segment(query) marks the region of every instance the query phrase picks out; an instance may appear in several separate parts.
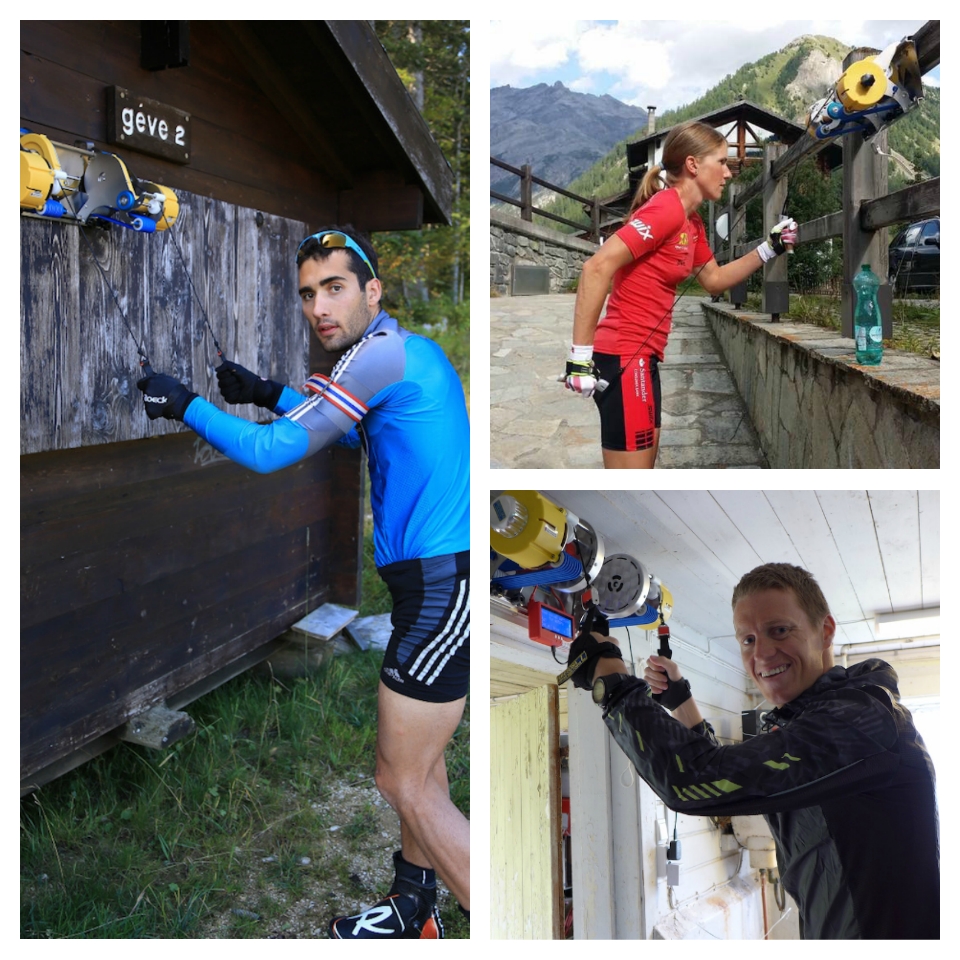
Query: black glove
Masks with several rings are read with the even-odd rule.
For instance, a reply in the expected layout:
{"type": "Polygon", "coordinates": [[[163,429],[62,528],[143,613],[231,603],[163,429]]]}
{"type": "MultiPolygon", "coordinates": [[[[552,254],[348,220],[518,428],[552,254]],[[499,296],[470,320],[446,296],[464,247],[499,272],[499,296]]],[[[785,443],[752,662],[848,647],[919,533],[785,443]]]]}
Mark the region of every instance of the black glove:
{"type": "Polygon", "coordinates": [[[220,391],[225,401],[231,404],[250,403],[273,410],[279,401],[284,385],[262,378],[238,364],[228,360],[223,360],[216,370],[220,391]]]}
{"type": "Polygon", "coordinates": [[[558,677],[558,684],[570,678],[576,687],[587,690],[593,687],[593,674],[597,660],[603,658],[614,658],[622,661],[622,655],[618,645],[608,641],[601,643],[594,638],[589,630],[583,629],[570,646],[567,669],[574,668],[573,672],[568,675],[566,671],[558,677]]]}
{"type": "Polygon", "coordinates": [[[668,677],[668,687],[659,697],[660,704],[668,710],[673,711],[692,697],[689,680],[684,678],[674,681],[668,677]]]}
{"type": "Polygon", "coordinates": [[[182,421],[188,405],[199,395],[190,390],[172,376],[154,372],[147,363],[144,367],[145,376],[137,382],[137,386],[144,394],[144,405],[147,416],[153,421],[161,417],[182,421]]]}

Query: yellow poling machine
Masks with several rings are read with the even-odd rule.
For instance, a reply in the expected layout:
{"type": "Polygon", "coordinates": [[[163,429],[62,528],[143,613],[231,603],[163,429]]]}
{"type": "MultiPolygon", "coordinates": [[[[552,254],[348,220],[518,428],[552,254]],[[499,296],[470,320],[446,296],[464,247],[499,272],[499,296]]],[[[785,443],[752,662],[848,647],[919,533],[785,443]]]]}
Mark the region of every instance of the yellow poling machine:
{"type": "Polygon", "coordinates": [[[603,538],[590,524],[536,491],[510,491],[495,492],[491,497],[491,599],[528,618],[531,639],[554,646],[576,636],[576,623],[592,605],[608,619],[611,627],[636,625],[646,630],[656,630],[668,620],[674,607],[672,593],[636,559],[624,553],[606,557],[603,538]]]}
{"type": "Polygon", "coordinates": [[[828,94],[811,107],[807,129],[809,134],[817,139],[827,139],[858,131],[868,138],[917,105],[923,98],[922,80],[915,43],[911,38],[906,38],[877,54],[857,61],[847,68],[828,94]]]}
{"type": "Polygon", "coordinates": [[[41,217],[74,220],[86,224],[94,219],[113,223],[140,232],[164,231],[175,223],[179,214],[179,202],[174,192],[163,185],[137,179],[131,174],[123,160],[111,153],[91,151],[56,142],[41,134],[21,130],[20,145],[21,195],[20,210],[41,217]]]}

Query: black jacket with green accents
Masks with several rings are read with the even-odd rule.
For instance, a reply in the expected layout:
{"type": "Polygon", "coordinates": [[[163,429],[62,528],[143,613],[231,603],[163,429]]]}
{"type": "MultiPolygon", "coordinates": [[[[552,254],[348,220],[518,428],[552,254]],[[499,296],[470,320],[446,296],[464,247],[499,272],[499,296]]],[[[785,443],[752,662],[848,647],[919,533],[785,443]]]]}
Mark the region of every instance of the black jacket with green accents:
{"type": "Polygon", "coordinates": [[[650,698],[650,687],[640,678],[629,678],[614,691],[604,713],[604,721],[641,776],[670,809],[692,815],[764,815],[775,838],[782,882],[799,906],[804,939],[939,939],[939,834],[933,765],[908,711],[900,704],[895,670],[877,658],[847,668],[834,666],[799,697],[768,715],[770,731],[735,745],[720,746],[707,722],[688,730],[650,698]]]}

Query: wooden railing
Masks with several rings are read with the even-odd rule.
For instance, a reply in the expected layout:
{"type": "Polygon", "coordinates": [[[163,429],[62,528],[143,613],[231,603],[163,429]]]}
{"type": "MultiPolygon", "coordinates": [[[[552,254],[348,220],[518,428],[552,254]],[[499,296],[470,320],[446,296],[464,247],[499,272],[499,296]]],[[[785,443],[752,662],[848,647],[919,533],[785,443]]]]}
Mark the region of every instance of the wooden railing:
{"type": "MultiPolygon", "coordinates": [[[[853,277],[864,262],[886,282],[887,274],[887,226],[905,220],[919,219],[939,213],[939,178],[911,185],[892,193],[887,193],[887,130],[883,130],[868,141],[855,132],[840,138],[843,151],[842,210],[799,225],[798,245],[836,237],[843,237],[843,259],[841,285],[841,335],[853,336],[853,277]]],[[[741,191],[735,181],[729,185],[727,209],[730,234],[726,243],[715,251],[718,262],[731,261],[757,247],[763,238],[746,241],[744,222],[747,202],[760,197],[763,203],[764,238],[781,216],[787,192],[787,180],[802,159],[811,157],[832,141],[805,136],[788,148],[782,144],[765,144],[763,174],[741,191]]],[[[764,267],[763,310],[776,318],[788,309],[787,258],[776,258],[764,267]]],[[[922,75],[939,65],[939,21],[928,21],[914,36],[922,75]]],[[[881,310],[884,320],[884,337],[891,337],[892,293],[886,283],[881,290],[881,310]]],[[[844,69],[874,52],[873,48],[852,50],[843,63],[844,69]]],[[[745,301],[745,284],[730,292],[734,303],[745,301]]]]}
{"type": "Polygon", "coordinates": [[[588,198],[578,195],[534,175],[529,164],[517,168],[495,157],[490,157],[491,165],[508,172],[520,178],[520,196],[519,200],[491,190],[490,195],[493,199],[520,208],[521,219],[532,223],[534,214],[569,226],[584,232],[584,238],[599,243],[601,230],[614,223],[619,224],[622,219],[622,214],[613,208],[601,204],[597,198],[588,198]],[[533,205],[533,184],[538,185],[583,204],[589,213],[589,223],[578,223],[533,205]],[[601,217],[603,213],[612,215],[611,219],[601,222],[601,217]]]}

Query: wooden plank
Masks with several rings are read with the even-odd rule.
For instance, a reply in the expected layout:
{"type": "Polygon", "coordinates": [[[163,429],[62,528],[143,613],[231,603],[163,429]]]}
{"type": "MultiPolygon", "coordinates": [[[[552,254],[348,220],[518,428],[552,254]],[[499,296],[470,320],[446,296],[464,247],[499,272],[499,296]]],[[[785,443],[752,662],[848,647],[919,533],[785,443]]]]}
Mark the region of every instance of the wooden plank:
{"type": "Polygon", "coordinates": [[[700,543],[699,552],[705,555],[712,554],[715,564],[737,578],[763,561],[742,531],[732,521],[713,496],[703,491],[663,491],[659,495],[662,502],[674,515],[674,526],[685,526],[700,543]]]}
{"type": "Polygon", "coordinates": [[[225,524],[218,510],[230,501],[215,490],[210,495],[187,501],[170,500],[179,506],[179,517],[170,511],[153,510],[149,524],[138,524],[140,509],[131,509],[103,524],[99,514],[84,523],[46,524],[42,536],[35,537],[28,531],[22,555],[21,624],[23,628],[42,622],[81,605],[102,601],[139,588],[188,559],[184,555],[185,545],[189,545],[189,563],[224,561],[236,551],[300,529],[315,520],[326,483],[292,493],[275,486],[271,496],[243,506],[244,524],[225,524]]]}
{"type": "Polygon", "coordinates": [[[508,876],[508,862],[509,850],[506,832],[507,805],[506,801],[508,787],[505,771],[509,749],[510,713],[503,704],[490,704],[490,861],[489,885],[490,913],[489,934],[492,939],[509,939],[511,932],[508,928],[507,921],[511,892],[508,876]]]}
{"type": "Polygon", "coordinates": [[[916,220],[940,214],[940,181],[938,177],[916,184],[912,184],[899,190],[876,199],[864,201],[860,209],[860,226],[865,231],[874,230],[905,220],[916,220]]]}
{"type": "Polygon", "coordinates": [[[844,219],[842,211],[839,211],[799,225],[798,238],[798,244],[814,242],[842,236],[844,219]]]}
{"type": "Polygon", "coordinates": [[[610,758],[607,741],[611,738],[589,694],[575,688],[568,693],[570,755],[569,760],[573,886],[574,936],[577,940],[612,939],[615,933],[614,840],[610,823],[611,783],[610,758]]]}
{"type": "Polygon", "coordinates": [[[711,495],[733,524],[741,533],[761,562],[786,562],[798,564],[800,559],[785,529],[762,491],[714,491],[711,495]]]}
{"type": "Polygon", "coordinates": [[[852,580],[855,571],[848,571],[841,556],[817,494],[812,491],[770,491],[766,495],[775,513],[781,518],[802,561],[800,565],[814,575],[824,593],[833,614],[838,620],[850,621],[862,619],[863,613],[860,604],[856,602],[852,580]]]}
{"type": "Polygon", "coordinates": [[[890,592],[877,543],[874,519],[866,493],[862,491],[819,491],[817,496],[839,555],[847,571],[861,611],[861,618],[869,620],[875,613],[891,611],[890,592]]]}
{"type": "Polygon", "coordinates": [[[879,552],[891,605],[895,611],[919,608],[922,603],[921,566],[918,493],[914,491],[895,491],[885,490],[868,492],[879,552]]]}
{"type": "Polygon", "coordinates": [[[922,604],[925,607],[939,606],[940,602],[940,495],[939,490],[921,490],[919,494],[919,513],[921,568],[922,604]]]}
{"type": "MultiPolygon", "coordinates": [[[[21,444],[36,449],[45,436],[61,437],[64,402],[63,384],[48,373],[58,368],[62,349],[59,336],[64,324],[64,317],[78,317],[77,286],[63,280],[65,273],[70,275],[77,256],[78,231],[57,229],[54,224],[36,221],[36,227],[21,233],[21,263],[43,265],[43,269],[20,269],[20,343],[21,389],[20,404],[21,444]]],[[[68,402],[77,394],[74,387],[68,394],[68,402]]]]}
{"type": "Polygon", "coordinates": [[[348,626],[358,615],[358,611],[354,609],[348,609],[337,604],[326,603],[312,611],[305,617],[293,624],[291,630],[311,638],[321,640],[330,640],[337,634],[348,626]]]}
{"type": "MultiPolygon", "coordinates": [[[[615,939],[641,939],[643,931],[645,839],[641,831],[638,779],[635,769],[609,733],[606,744],[612,780],[610,798],[610,829],[614,840],[613,863],[615,875],[613,884],[615,939]]],[[[594,722],[603,726],[601,716],[597,715],[594,722]]]]}

